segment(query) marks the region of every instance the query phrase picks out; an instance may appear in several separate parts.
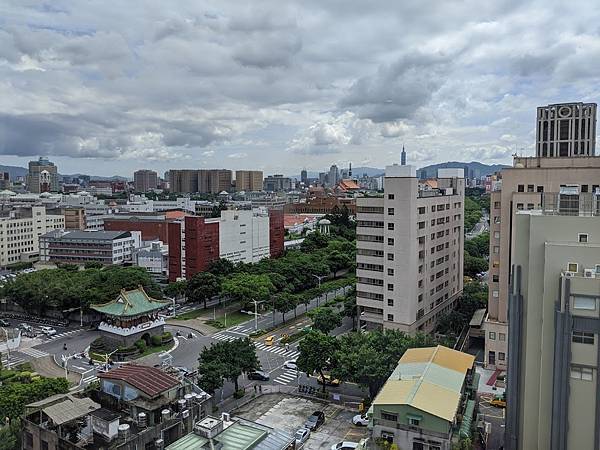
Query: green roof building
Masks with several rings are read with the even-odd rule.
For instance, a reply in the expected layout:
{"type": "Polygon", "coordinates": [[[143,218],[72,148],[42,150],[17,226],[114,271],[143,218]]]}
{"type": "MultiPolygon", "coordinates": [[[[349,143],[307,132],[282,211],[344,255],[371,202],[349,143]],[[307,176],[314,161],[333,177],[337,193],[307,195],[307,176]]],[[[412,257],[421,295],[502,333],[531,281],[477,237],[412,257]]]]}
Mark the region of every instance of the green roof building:
{"type": "Polygon", "coordinates": [[[103,318],[98,328],[102,333],[102,337],[116,346],[130,347],[139,339],[149,340],[152,335],[163,335],[165,319],[158,313],[169,306],[170,302],[151,298],[145,291],[141,285],[137,288],[129,291],[122,289],[116,299],[106,303],[91,305],[91,309],[100,313],[103,318]]]}

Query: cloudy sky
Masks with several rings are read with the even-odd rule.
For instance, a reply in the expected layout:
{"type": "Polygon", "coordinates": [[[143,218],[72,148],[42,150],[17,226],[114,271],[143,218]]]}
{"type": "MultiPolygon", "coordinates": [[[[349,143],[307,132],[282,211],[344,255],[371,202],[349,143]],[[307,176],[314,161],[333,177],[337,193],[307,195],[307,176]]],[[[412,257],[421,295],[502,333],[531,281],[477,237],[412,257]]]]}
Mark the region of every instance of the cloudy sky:
{"type": "Polygon", "coordinates": [[[319,171],[331,164],[380,167],[397,161],[404,142],[410,160],[418,166],[449,160],[508,163],[513,152],[532,153],[536,106],[559,101],[600,101],[600,2],[440,0],[376,1],[320,0],[226,1],[102,0],[70,1],[0,0],[0,164],[25,165],[29,159],[46,154],[59,165],[59,172],[130,176],[137,167],[153,168],[161,172],[169,168],[257,168],[269,173],[298,174],[301,167],[319,171]]]}

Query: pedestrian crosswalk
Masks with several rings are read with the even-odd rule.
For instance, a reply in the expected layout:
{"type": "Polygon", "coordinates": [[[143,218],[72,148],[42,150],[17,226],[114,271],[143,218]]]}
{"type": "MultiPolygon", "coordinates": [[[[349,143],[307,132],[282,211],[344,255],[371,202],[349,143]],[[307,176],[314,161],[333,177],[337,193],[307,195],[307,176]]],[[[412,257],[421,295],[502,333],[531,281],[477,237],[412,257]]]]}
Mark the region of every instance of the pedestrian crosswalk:
{"type": "Polygon", "coordinates": [[[284,385],[291,384],[292,382],[296,382],[298,377],[298,373],[296,370],[290,369],[286,369],[285,372],[280,375],[273,380],[276,383],[284,385]]]}
{"type": "Polygon", "coordinates": [[[48,336],[48,339],[53,340],[55,340],[60,338],[65,337],[78,333],[84,329],[74,329],[76,330],[67,331],[59,334],[51,335],[53,336],[48,336]]]}
{"type": "Polygon", "coordinates": [[[3,355],[2,360],[2,367],[14,367],[24,363],[27,361],[26,358],[14,355],[15,354],[11,353],[10,358],[8,361],[8,357],[3,355]]]}
{"type": "Polygon", "coordinates": [[[81,383],[84,384],[88,384],[98,380],[98,378],[95,373],[86,377],[82,378],[81,383]]]}
{"type": "Polygon", "coordinates": [[[32,357],[35,358],[41,358],[49,355],[48,353],[41,350],[36,349],[32,347],[30,348],[19,348],[18,352],[32,357]]]}
{"type": "MultiPolygon", "coordinates": [[[[291,348],[286,349],[285,347],[275,346],[268,346],[263,343],[259,342],[255,342],[255,347],[259,350],[276,354],[287,358],[292,359],[298,356],[301,353],[291,348]]],[[[213,339],[230,342],[236,339],[238,339],[243,336],[233,336],[223,331],[214,334],[210,337],[213,339]]]]}

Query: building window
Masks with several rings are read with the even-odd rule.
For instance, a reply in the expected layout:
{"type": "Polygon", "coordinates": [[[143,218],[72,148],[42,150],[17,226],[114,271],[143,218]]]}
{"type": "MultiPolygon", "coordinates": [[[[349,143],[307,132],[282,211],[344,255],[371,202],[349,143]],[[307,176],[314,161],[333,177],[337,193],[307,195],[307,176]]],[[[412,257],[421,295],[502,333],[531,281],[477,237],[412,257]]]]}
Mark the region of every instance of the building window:
{"type": "Polygon", "coordinates": [[[388,215],[394,215],[394,208],[388,208],[388,215]]]}
{"type": "Polygon", "coordinates": [[[583,233],[579,233],[581,234],[578,234],[578,241],[581,243],[588,243],[588,234],[583,233]]]}
{"type": "Polygon", "coordinates": [[[397,414],[393,413],[389,413],[385,411],[381,411],[381,417],[383,420],[394,421],[392,422],[397,422],[398,418],[397,414]]]}
{"type": "Polygon", "coordinates": [[[544,186],[537,186],[537,192],[539,193],[543,193],[544,191],[544,186]]]}
{"type": "Polygon", "coordinates": [[[570,373],[570,377],[573,379],[580,379],[586,381],[593,381],[593,369],[589,367],[577,366],[571,366],[570,373]]]}
{"type": "Polygon", "coordinates": [[[516,208],[517,206],[517,210],[523,210],[524,208],[524,204],[522,203],[517,203],[516,208]]]}
{"type": "Polygon", "coordinates": [[[573,299],[573,308],[581,310],[588,310],[592,311],[596,310],[596,298],[592,297],[574,296],[573,299]]]}
{"type": "Polygon", "coordinates": [[[587,344],[594,345],[595,338],[594,333],[577,331],[573,331],[572,334],[572,342],[577,343],[587,344]]]}
{"type": "Polygon", "coordinates": [[[524,186],[523,184],[519,184],[518,187],[518,192],[524,192],[524,186]]]}
{"type": "Polygon", "coordinates": [[[420,419],[415,418],[411,417],[408,419],[409,425],[413,426],[417,426],[417,428],[420,424],[420,419]]]}
{"type": "Polygon", "coordinates": [[[395,197],[394,194],[388,194],[388,199],[390,200],[394,200],[395,197]]]}
{"type": "Polygon", "coordinates": [[[568,263],[567,267],[567,271],[572,272],[578,273],[578,264],[576,263],[568,263]]]}
{"type": "Polygon", "coordinates": [[[393,276],[394,274],[394,269],[392,268],[388,268],[387,271],[388,276],[393,276]]]}
{"type": "Polygon", "coordinates": [[[394,230],[394,223],[388,223],[388,230],[394,230]]]}
{"type": "Polygon", "coordinates": [[[393,299],[388,299],[387,302],[388,302],[388,306],[393,306],[394,304],[394,303],[393,299]]]}
{"type": "Polygon", "coordinates": [[[498,298],[499,296],[499,291],[497,290],[493,290],[492,293],[492,297],[494,298],[498,298]]]}
{"type": "Polygon", "coordinates": [[[394,245],[394,238],[388,238],[387,242],[389,246],[390,245],[394,245]]]}
{"type": "Polygon", "coordinates": [[[394,254],[392,253],[388,253],[387,256],[387,260],[389,261],[393,261],[394,259],[394,254]]]}
{"type": "Polygon", "coordinates": [[[530,193],[534,192],[534,185],[530,184],[527,187],[527,192],[531,192],[530,193]]]}
{"type": "Polygon", "coordinates": [[[489,331],[488,336],[490,340],[495,340],[496,338],[496,333],[494,332],[490,332],[489,331]]]}
{"type": "Polygon", "coordinates": [[[499,341],[505,341],[506,339],[506,334],[504,333],[499,333],[499,341]]]}
{"type": "Polygon", "coordinates": [[[505,353],[503,352],[499,352],[498,354],[498,358],[500,361],[504,361],[505,359],[505,353]]]}
{"type": "Polygon", "coordinates": [[[492,281],[495,282],[499,282],[499,275],[492,275],[492,281]]]}
{"type": "Polygon", "coordinates": [[[423,294],[419,294],[418,297],[418,302],[422,302],[423,300],[423,294]]]}
{"type": "Polygon", "coordinates": [[[388,291],[393,291],[394,289],[394,285],[392,283],[388,283],[387,288],[388,291]]]}
{"type": "Polygon", "coordinates": [[[499,231],[495,231],[494,233],[494,237],[495,239],[499,239],[500,237],[500,233],[499,231]]]}
{"type": "Polygon", "coordinates": [[[387,320],[390,321],[394,321],[394,317],[393,314],[388,314],[387,316],[387,320]]]}

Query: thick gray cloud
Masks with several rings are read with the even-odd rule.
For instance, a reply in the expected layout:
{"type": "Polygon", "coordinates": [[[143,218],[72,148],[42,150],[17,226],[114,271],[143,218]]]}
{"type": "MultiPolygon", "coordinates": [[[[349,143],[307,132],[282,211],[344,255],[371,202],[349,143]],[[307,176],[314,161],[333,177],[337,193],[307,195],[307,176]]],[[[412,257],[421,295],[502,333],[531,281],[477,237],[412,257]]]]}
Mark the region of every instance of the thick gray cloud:
{"type": "Polygon", "coordinates": [[[100,0],[84,2],[3,0],[0,24],[0,155],[20,164],[40,154],[60,159],[62,164],[88,171],[100,170],[126,174],[143,158],[158,170],[204,164],[290,173],[300,166],[315,169],[354,160],[380,167],[394,160],[404,142],[412,160],[420,164],[450,159],[483,159],[489,162],[509,162],[511,152],[531,149],[536,105],[564,101],[598,101],[600,97],[600,4],[579,0],[563,5],[534,0],[523,1],[405,2],[378,0],[372,2],[263,0],[241,8],[239,1],[170,2],[132,0],[110,9],[100,0]]]}

